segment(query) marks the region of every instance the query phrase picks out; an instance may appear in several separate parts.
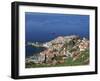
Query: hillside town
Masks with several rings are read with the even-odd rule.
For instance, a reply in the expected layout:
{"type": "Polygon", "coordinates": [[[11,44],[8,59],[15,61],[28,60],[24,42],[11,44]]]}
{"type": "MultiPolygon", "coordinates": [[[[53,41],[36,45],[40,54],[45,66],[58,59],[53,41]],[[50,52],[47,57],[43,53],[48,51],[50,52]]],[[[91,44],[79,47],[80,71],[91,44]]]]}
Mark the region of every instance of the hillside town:
{"type": "Polygon", "coordinates": [[[32,67],[37,66],[38,68],[39,64],[41,67],[42,65],[47,66],[53,66],[60,65],[58,66],[63,65],[69,66],[72,65],[70,66],[77,65],[84,65],[89,64],[89,40],[85,38],[86,37],[80,38],[81,37],[74,35],[70,35],[72,36],[60,36],[48,42],[44,43],[40,45],[36,44],[36,45],[33,43],[28,44],[30,45],[39,47],[43,47],[47,48],[43,51],[38,53],[38,54],[31,56],[27,58],[26,58],[25,62],[26,60],[26,67],[32,67]]]}

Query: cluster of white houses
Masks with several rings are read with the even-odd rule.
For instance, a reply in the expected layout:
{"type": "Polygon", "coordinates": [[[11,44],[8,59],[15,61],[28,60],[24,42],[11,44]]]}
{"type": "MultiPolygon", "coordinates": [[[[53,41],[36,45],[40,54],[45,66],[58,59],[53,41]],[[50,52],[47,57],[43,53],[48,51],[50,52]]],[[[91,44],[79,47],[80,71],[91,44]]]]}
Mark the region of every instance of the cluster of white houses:
{"type": "Polygon", "coordinates": [[[83,38],[82,40],[80,39],[77,40],[78,43],[77,46],[79,50],[80,51],[73,51],[72,53],[68,51],[70,50],[67,49],[67,47],[64,47],[65,41],[68,40],[70,41],[72,38],[76,38],[76,36],[64,37],[61,36],[57,38],[52,41],[51,41],[42,45],[45,47],[47,47],[47,49],[39,53],[39,55],[37,59],[35,60],[30,59],[29,61],[27,58],[27,62],[34,61],[36,63],[50,63],[48,64],[53,63],[55,64],[59,61],[59,63],[63,63],[65,59],[68,59],[66,58],[70,56],[71,57],[72,57],[78,54],[80,53],[78,52],[85,51],[88,47],[89,49],[89,41],[87,39],[83,38]],[[57,60],[56,57],[61,57],[61,59],[59,60],[57,60]]]}

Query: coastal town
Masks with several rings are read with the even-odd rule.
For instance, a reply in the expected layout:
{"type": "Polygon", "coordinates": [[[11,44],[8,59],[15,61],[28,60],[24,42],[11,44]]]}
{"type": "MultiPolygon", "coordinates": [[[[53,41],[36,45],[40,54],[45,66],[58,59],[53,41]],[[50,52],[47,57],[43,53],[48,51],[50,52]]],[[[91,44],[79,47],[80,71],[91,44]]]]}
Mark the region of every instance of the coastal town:
{"type": "Polygon", "coordinates": [[[36,47],[42,47],[46,48],[45,50],[40,52],[37,54],[33,54],[33,56],[27,57],[25,61],[26,67],[27,68],[42,67],[42,66],[44,67],[48,66],[46,67],[57,66],[70,66],[81,65],[85,65],[89,64],[89,40],[86,38],[85,37],[81,38],[80,37],[75,35],[70,35],[72,36],[59,36],[56,38],[48,42],[41,44],[37,43],[39,42],[33,43],[28,42],[28,46],[29,45],[36,47]]]}

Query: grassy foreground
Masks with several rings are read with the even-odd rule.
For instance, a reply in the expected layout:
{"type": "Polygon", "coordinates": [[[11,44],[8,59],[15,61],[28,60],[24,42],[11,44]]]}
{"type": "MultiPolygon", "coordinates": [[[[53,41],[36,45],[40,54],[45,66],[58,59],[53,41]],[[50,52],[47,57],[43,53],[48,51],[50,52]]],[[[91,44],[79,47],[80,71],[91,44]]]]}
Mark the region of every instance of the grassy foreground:
{"type": "Polygon", "coordinates": [[[87,65],[89,64],[89,50],[88,49],[85,51],[81,52],[79,56],[77,57],[79,58],[75,57],[68,57],[65,61],[64,59],[64,63],[50,64],[43,63],[41,64],[36,64],[32,62],[24,64],[27,65],[24,67],[28,68],[32,68],[43,67],[56,67],[60,66],[58,67],[63,66],[74,66],[87,65]],[[75,58],[76,58],[76,59],[75,60],[75,58]]]}

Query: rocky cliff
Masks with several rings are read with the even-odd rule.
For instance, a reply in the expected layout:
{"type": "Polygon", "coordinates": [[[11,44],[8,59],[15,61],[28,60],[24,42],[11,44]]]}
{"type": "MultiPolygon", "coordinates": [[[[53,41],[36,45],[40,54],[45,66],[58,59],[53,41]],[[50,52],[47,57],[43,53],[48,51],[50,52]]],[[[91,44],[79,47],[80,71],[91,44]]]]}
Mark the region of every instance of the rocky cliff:
{"type": "MultiPolygon", "coordinates": [[[[72,65],[76,65],[89,64],[89,40],[85,38],[79,38],[81,37],[74,35],[70,35],[72,36],[60,36],[50,41],[43,44],[42,43],[42,47],[48,48],[47,49],[43,51],[38,54],[37,61],[32,60],[34,59],[34,58],[26,61],[27,64],[31,62],[34,62],[34,64],[42,64],[51,65],[55,65],[59,64],[58,65],[60,64],[69,65],[68,61],[69,62],[70,60],[71,64],[72,65]]],[[[37,46],[39,46],[38,44],[37,46]]]]}

